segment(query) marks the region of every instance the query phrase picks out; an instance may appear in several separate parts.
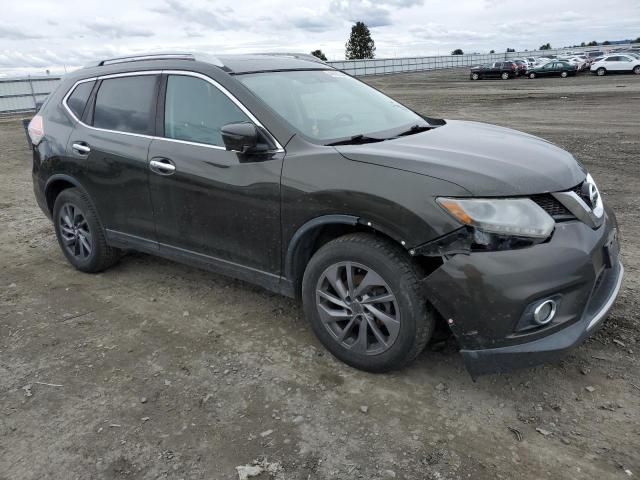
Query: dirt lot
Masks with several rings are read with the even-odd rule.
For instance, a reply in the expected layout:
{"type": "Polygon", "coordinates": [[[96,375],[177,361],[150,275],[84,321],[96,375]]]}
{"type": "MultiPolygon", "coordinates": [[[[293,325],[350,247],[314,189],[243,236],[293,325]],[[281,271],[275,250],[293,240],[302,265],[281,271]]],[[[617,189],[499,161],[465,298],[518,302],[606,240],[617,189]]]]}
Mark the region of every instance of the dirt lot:
{"type": "Polygon", "coordinates": [[[50,223],[39,210],[32,195],[29,152],[21,125],[14,118],[0,123],[0,479],[174,478],[237,479],[236,467],[259,461],[280,479],[457,479],[624,478],[640,476],[640,336],[638,296],[640,285],[640,76],[469,82],[465,70],[370,78],[371,83],[427,115],[486,121],[538,134],[570,150],[587,165],[618,214],[621,225],[626,276],[621,295],[604,329],[560,363],[506,375],[485,377],[474,383],[464,371],[461,359],[452,346],[428,349],[410,368],[393,374],[373,375],[354,370],[328,356],[312,335],[296,303],[240,282],[143,255],[130,255],[104,274],[88,275],[72,270],[60,253],[50,223]]]}

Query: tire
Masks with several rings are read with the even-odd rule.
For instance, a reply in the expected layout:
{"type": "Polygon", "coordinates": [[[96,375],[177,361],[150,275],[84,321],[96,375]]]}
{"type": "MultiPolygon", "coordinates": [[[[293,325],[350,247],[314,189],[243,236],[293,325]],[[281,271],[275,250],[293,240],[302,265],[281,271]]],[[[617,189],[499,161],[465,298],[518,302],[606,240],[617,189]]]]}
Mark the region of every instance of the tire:
{"type": "Polygon", "coordinates": [[[383,372],[401,368],[415,359],[431,338],[435,324],[435,314],[429,305],[420,285],[421,271],[402,248],[385,239],[369,234],[357,233],[343,236],[326,244],[315,253],[306,268],[302,284],[302,296],[304,312],[320,342],[336,357],[352,367],[371,372],[383,372]],[[373,298],[386,298],[384,302],[369,302],[373,298]],[[349,288],[347,271],[351,271],[352,280],[349,288]],[[364,278],[374,278],[373,282],[364,282],[364,278]],[[362,286],[369,283],[369,288],[362,286]],[[380,334],[385,342],[380,341],[380,334]]]}
{"type": "Polygon", "coordinates": [[[567,78],[568,77],[568,73],[566,71],[562,71],[564,72],[561,72],[560,76],[563,78],[567,78]]]}
{"type": "Polygon", "coordinates": [[[529,77],[530,79],[534,79],[536,78],[536,74],[534,72],[530,72],[532,73],[529,73],[529,77]]]}
{"type": "Polygon", "coordinates": [[[633,72],[634,74],[639,75],[640,75],[640,65],[639,65],[635,67],[634,66],[633,72]]]}
{"type": "Polygon", "coordinates": [[[117,262],[121,255],[121,251],[107,245],[103,229],[95,209],[87,194],[76,188],[62,190],[55,201],[53,212],[53,219],[57,239],[63,253],[69,262],[78,270],[89,273],[95,273],[103,271],[117,262]]]}
{"type": "Polygon", "coordinates": [[[606,73],[606,69],[602,67],[599,67],[596,72],[598,76],[604,76],[606,73]]]}
{"type": "Polygon", "coordinates": [[[472,80],[479,80],[480,77],[478,73],[473,73],[471,77],[472,80]]]}
{"type": "Polygon", "coordinates": [[[501,75],[501,78],[504,80],[508,80],[510,77],[509,73],[505,72],[504,71],[501,75]]]}

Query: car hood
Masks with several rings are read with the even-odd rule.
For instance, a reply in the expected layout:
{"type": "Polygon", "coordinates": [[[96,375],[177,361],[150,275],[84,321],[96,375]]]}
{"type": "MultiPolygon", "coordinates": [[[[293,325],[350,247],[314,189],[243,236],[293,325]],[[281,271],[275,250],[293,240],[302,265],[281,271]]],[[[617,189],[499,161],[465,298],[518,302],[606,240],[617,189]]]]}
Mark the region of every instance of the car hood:
{"type": "Polygon", "coordinates": [[[447,120],[444,125],[425,132],[376,143],[335,147],[343,156],[351,160],[365,162],[412,172],[437,178],[457,184],[476,196],[493,196],[526,195],[567,190],[577,185],[584,180],[586,172],[570,153],[541,138],[510,129],[477,122],[447,120]]]}

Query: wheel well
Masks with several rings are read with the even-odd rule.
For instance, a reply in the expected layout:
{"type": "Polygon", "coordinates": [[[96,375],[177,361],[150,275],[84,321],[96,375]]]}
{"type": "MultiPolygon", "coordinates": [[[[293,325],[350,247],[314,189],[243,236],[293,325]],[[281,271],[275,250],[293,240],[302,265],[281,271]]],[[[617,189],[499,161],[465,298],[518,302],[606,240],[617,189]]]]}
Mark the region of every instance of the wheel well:
{"type": "MultiPolygon", "coordinates": [[[[302,279],[307,266],[313,255],[325,244],[337,238],[348,234],[361,232],[373,234],[384,238],[397,245],[397,241],[385,234],[370,227],[359,224],[351,225],[352,224],[332,223],[318,226],[306,233],[297,243],[291,262],[290,279],[293,283],[296,297],[300,299],[302,283],[302,279]]],[[[439,257],[428,257],[419,255],[412,258],[422,269],[426,277],[443,264],[443,260],[439,257]]]]}
{"type": "Polygon", "coordinates": [[[76,185],[66,180],[60,179],[56,180],[47,186],[45,194],[46,201],[47,207],[50,213],[53,213],[53,209],[57,196],[64,190],[70,188],[74,188],[76,185]]]}

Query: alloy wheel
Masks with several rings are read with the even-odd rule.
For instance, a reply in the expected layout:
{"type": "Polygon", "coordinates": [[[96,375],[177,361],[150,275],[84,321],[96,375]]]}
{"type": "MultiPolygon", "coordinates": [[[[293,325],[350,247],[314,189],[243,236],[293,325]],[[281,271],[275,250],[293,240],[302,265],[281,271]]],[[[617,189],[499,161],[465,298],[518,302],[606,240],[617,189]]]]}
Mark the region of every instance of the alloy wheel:
{"type": "Polygon", "coordinates": [[[356,262],[342,262],[331,265],[323,272],[316,285],[316,307],[322,323],[334,339],[345,348],[363,355],[377,355],[391,348],[398,336],[400,329],[400,313],[396,297],[387,283],[379,274],[369,267],[356,262]]]}
{"type": "Polygon", "coordinates": [[[633,71],[635,74],[640,75],[640,65],[638,66],[636,66],[633,71]]]}
{"type": "Polygon", "coordinates": [[[80,259],[85,259],[89,257],[93,249],[92,241],[92,237],[88,223],[84,214],[77,206],[68,203],[63,205],[58,219],[60,231],[64,247],[73,257],[80,259]]]}
{"type": "Polygon", "coordinates": [[[597,74],[600,76],[601,76],[605,75],[606,71],[604,68],[600,68],[597,70],[597,74]]]}

